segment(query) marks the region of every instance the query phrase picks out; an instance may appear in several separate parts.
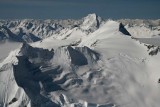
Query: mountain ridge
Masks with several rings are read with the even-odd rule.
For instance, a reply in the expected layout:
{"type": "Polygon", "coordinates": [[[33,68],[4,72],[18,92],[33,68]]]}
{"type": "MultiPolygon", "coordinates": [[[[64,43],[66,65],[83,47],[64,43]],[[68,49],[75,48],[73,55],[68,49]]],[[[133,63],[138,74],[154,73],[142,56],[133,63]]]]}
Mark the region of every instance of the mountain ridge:
{"type": "MultiPolygon", "coordinates": [[[[6,20],[0,21],[0,38],[1,42],[3,40],[10,39],[13,41],[17,41],[22,42],[26,41],[27,42],[31,42],[40,41],[40,40],[51,36],[59,33],[61,30],[66,29],[72,29],[77,27],[81,29],[88,35],[88,34],[93,32],[96,30],[108,20],[103,19],[99,16],[94,13],[92,14],[88,14],[88,16],[78,20],[74,20],[70,19],[66,20],[44,20],[26,19],[22,20],[17,20],[11,21],[13,20],[8,21],[6,20]],[[12,33],[12,35],[8,34],[6,34],[3,27],[4,27],[9,30],[8,31],[12,33]],[[12,36],[13,34],[15,39],[9,37],[12,36]]],[[[128,25],[129,26],[133,26],[132,28],[134,28],[134,26],[138,25],[138,26],[143,25],[148,29],[155,29],[159,30],[160,22],[160,20],[145,20],[137,19],[133,20],[127,19],[123,19],[119,20],[114,20],[124,24],[124,26],[128,25]]]]}
{"type": "MultiPolygon", "coordinates": [[[[49,24],[50,20],[46,23],[38,23],[34,25],[26,20],[23,22],[18,22],[17,28],[15,28],[14,24],[8,25],[10,31],[17,31],[13,34],[19,34],[19,26],[25,32],[32,31],[32,27],[38,29],[34,30],[39,32],[41,40],[28,43],[30,41],[23,40],[22,44],[11,51],[9,55],[0,62],[0,107],[68,107],[136,107],[158,107],[159,105],[160,94],[158,81],[160,77],[159,66],[160,57],[158,43],[155,43],[155,39],[159,41],[158,36],[159,32],[157,26],[155,30],[143,25],[126,25],[126,24],[111,20],[102,20],[95,14],[91,14],[77,22],[70,20],[71,25],[55,25],[55,27],[49,24]],[[52,30],[47,32],[48,24],[52,30]],[[140,38],[146,35],[146,38],[140,38]]],[[[62,24],[63,22],[57,22],[62,24]]]]}

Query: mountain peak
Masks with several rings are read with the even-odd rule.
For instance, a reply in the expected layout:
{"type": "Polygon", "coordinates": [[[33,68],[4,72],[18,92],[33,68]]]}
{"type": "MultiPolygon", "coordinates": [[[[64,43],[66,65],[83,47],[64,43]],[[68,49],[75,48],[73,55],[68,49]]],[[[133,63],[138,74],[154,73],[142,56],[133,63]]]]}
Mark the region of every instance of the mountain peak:
{"type": "Polygon", "coordinates": [[[81,26],[81,27],[83,30],[87,30],[91,32],[92,32],[99,28],[100,24],[102,21],[101,17],[97,16],[94,12],[93,14],[89,14],[85,17],[83,18],[83,22],[81,26]]]}
{"type": "Polygon", "coordinates": [[[98,15],[95,13],[90,13],[92,14],[89,14],[85,17],[87,18],[91,18],[89,17],[96,18],[97,18],[98,15]]]}
{"type": "Polygon", "coordinates": [[[123,33],[125,35],[131,36],[131,35],[126,29],[122,23],[120,23],[119,26],[119,31],[123,33]]]}

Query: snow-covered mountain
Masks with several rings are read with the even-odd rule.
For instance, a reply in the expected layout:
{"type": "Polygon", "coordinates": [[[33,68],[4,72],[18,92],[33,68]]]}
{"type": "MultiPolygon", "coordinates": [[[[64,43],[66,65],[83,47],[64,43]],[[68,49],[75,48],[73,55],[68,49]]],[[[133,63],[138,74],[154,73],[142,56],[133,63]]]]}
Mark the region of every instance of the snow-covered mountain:
{"type": "Polygon", "coordinates": [[[0,40],[4,40],[8,39],[14,41],[21,42],[25,41],[26,42],[35,42],[53,35],[56,34],[60,33],[62,29],[72,29],[76,27],[80,28],[81,29],[85,32],[87,33],[94,32],[100,25],[103,21],[100,17],[95,14],[89,14],[89,15],[81,19],[77,20],[70,20],[72,19],[64,20],[35,20],[31,19],[17,20],[5,20],[7,21],[1,20],[0,23],[0,40]]]}
{"type": "Polygon", "coordinates": [[[140,25],[125,23],[121,20],[116,21],[110,20],[104,20],[95,14],[89,14],[89,15],[79,20],[47,20],[43,21],[41,20],[1,21],[1,29],[0,36],[2,41],[12,41],[25,42],[22,44],[16,45],[6,58],[0,59],[0,107],[159,107],[160,103],[160,86],[159,82],[160,76],[159,68],[160,64],[160,54],[159,24],[154,24],[154,29],[145,23],[140,25]],[[33,43],[26,43],[31,42],[33,43]]]}
{"type": "MultiPolygon", "coordinates": [[[[32,19],[16,20],[0,20],[0,40],[9,40],[19,42],[34,42],[39,41],[45,38],[61,33],[62,30],[67,29],[67,31],[71,30],[75,28],[79,28],[80,29],[88,35],[88,34],[93,32],[99,28],[106,20],[103,19],[95,14],[89,14],[89,15],[81,19],[77,20],[70,19],[66,20],[36,20],[32,19]]],[[[140,35],[145,36],[145,35],[150,36],[159,36],[160,27],[160,20],[142,20],[138,19],[134,20],[126,19],[122,19],[120,20],[116,20],[121,23],[122,23],[128,27],[129,31],[133,33],[134,36],[140,35]],[[143,35],[140,33],[142,29],[143,30],[142,33],[146,32],[147,33],[143,35]]]]}

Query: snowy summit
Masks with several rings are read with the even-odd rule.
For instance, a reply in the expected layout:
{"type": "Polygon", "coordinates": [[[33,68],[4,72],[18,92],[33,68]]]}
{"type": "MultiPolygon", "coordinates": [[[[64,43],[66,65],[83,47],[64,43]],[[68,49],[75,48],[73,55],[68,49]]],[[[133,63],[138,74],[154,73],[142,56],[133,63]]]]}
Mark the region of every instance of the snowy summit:
{"type": "Polygon", "coordinates": [[[133,20],[128,19],[116,20],[106,20],[95,14],[90,14],[82,19],[76,20],[71,19],[65,20],[30,20],[26,19],[22,20],[1,20],[0,23],[0,107],[159,107],[160,103],[160,73],[159,69],[160,63],[160,24],[160,20],[139,20],[141,19],[133,20]]]}

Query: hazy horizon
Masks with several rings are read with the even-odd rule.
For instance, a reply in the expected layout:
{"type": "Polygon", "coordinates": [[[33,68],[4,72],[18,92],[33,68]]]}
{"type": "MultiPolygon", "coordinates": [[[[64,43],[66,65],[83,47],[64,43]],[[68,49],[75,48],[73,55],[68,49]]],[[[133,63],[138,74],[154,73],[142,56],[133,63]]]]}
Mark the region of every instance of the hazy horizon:
{"type": "Polygon", "coordinates": [[[135,1],[129,0],[44,0],[1,0],[0,3],[0,10],[1,16],[0,14],[0,19],[79,19],[91,13],[95,13],[103,18],[120,19],[160,19],[160,13],[159,15],[160,5],[160,1],[158,0],[133,0],[135,1]]]}

